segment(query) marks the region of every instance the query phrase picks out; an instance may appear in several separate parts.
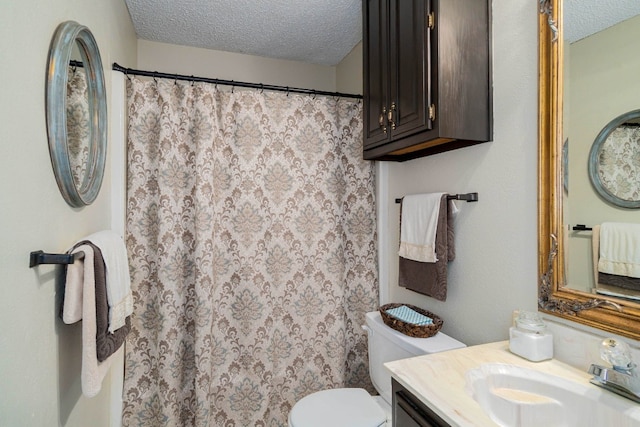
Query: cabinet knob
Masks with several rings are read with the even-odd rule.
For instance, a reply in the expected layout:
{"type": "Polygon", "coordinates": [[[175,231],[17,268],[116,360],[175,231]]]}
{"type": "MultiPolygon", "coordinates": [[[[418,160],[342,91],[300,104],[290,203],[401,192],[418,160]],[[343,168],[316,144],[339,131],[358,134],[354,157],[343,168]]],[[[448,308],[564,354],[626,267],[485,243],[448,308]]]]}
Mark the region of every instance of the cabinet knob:
{"type": "Polygon", "coordinates": [[[387,129],[384,123],[386,112],[387,112],[386,107],[383,107],[383,109],[379,117],[379,123],[380,127],[384,133],[385,134],[387,133],[387,129]]]}
{"type": "Polygon", "coordinates": [[[393,118],[394,113],[396,110],[396,106],[395,102],[391,104],[391,107],[389,111],[388,112],[388,122],[390,123],[391,127],[392,131],[393,130],[396,128],[396,124],[393,118]]]}

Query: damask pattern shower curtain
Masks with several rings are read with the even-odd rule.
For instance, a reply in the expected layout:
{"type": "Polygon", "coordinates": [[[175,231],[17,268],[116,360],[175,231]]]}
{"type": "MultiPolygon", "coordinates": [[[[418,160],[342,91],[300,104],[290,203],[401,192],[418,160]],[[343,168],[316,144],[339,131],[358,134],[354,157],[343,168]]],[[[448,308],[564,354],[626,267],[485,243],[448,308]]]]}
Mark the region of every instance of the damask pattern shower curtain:
{"type": "Polygon", "coordinates": [[[596,171],[604,187],[614,192],[617,198],[629,201],[635,201],[640,199],[640,125],[624,123],[613,129],[602,145],[598,155],[596,171]]]}
{"type": "Polygon", "coordinates": [[[89,99],[87,81],[84,70],[74,66],[70,66],[68,70],[68,77],[66,95],[66,113],[67,147],[71,172],[75,185],[79,188],[83,185],[82,181],[88,163],[91,129],[89,125],[91,122],[89,108],[89,99]]]}
{"type": "Polygon", "coordinates": [[[127,340],[123,420],[124,426],[287,426],[287,412],[298,399],[317,390],[336,387],[369,387],[366,337],[361,328],[365,312],[377,309],[377,291],[374,180],[372,164],[362,160],[361,107],[357,101],[251,90],[219,90],[212,84],[175,82],[171,80],[146,81],[132,77],[128,81],[129,134],[128,139],[127,238],[135,303],[131,332],[127,340]]]}

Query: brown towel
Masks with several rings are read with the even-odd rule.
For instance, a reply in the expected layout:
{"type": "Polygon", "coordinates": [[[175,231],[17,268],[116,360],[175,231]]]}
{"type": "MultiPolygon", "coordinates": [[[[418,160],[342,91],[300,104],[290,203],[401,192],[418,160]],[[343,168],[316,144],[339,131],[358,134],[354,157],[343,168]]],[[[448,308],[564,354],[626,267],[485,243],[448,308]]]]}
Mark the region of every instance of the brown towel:
{"type": "Polygon", "coordinates": [[[130,330],[130,317],[126,318],[125,325],[111,333],[108,332],[108,305],[106,285],[106,269],[102,254],[99,248],[88,241],[79,243],[90,245],[94,251],[94,265],[95,277],[96,321],[97,325],[96,340],[97,359],[101,362],[105,360],[117,350],[124,342],[126,336],[130,330]]]}
{"type": "Polygon", "coordinates": [[[598,272],[598,283],[603,284],[615,286],[629,290],[640,291],[640,278],[636,278],[632,277],[615,275],[606,273],[598,272]]]}
{"type": "Polygon", "coordinates": [[[103,257],[100,249],[89,241],[83,241],[76,244],[73,249],[83,245],[89,245],[93,250],[93,260],[85,260],[85,262],[93,262],[95,286],[96,335],[96,345],[97,361],[103,362],[120,348],[124,342],[126,336],[130,330],[130,317],[126,318],[125,325],[112,333],[108,332],[108,305],[106,285],[106,269],[103,257]]]}
{"type": "Polygon", "coordinates": [[[437,226],[435,243],[436,247],[436,255],[439,260],[435,263],[427,263],[419,262],[399,257],[399,286],[406,288],[442,301],[446,301],[447,285],[447,264],[455,258],[455,254],[453,220],[453,213],[449,207],[449,202],[445,193],[441,200],[437,226]]]}

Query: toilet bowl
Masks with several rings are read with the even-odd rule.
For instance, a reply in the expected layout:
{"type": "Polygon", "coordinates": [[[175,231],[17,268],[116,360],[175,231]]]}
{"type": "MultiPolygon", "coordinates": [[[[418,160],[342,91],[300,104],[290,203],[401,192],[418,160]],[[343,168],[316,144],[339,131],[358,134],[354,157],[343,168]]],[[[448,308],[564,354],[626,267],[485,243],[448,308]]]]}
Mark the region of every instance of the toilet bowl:
{"type": "Polygon", "coordinates": [[[325,390],[310,394],[296,403],[289,415],[289,427],[303,426],[308,427],[337,427],[341,426],[358,427],[380,427],[386,425],[388,415],[375,401],[366,390],[359,388],[340,388],[325,390]]]}
{"type": "Polygon", "coordinates": [[[379,312],[366,313],[366,325],[362,325],[368,335],[369,369],[372,382],[380,396],[371,396],[366,390],[358,388],[343,388],[323,390],[306,396],[297,402],[289,413],[289,427],[391,427],[391,374],[383,367],[384,363],[405,358],[445,351],[465,347],[464,344],[440,332],[429,338],[411,338],[385,325],[379,312]]]}

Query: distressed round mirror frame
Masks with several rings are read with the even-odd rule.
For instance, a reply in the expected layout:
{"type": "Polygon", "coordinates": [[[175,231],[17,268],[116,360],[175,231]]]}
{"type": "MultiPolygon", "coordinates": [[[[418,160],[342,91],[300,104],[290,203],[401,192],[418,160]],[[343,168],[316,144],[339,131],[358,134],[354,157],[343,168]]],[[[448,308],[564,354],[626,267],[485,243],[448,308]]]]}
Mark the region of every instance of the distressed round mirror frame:
{"type": "Polygon", "coordinates": [[[64,199],[71,207],[80,207],[91,204],[96,198],[100,190],[104,173],[107,139],[107,117],[106,96],[102,63],[96,41],[88,28],[73,21],[66,21],[58,26],[51,41],[47,65],[45,98],[47,130],[50,156],[57,184],[64,199]],[[80,180],[80,185],[76,185],[71,168],[68,145],[66,100],[68,79],[68,73],[72,50],[76,42],[79,49],[87,79],[88,102],[89,108],[88,112],[90,133],[88,158],[84,176],[80,180]]]}
{"type": "Polygon", "coordinates": [[[640,208],[640,200],[629,200],[618,197],[603,181],[598,169],[601,151],[608,138],[614,130],[628,121],[640,118],[640,110],[633,110],[617,117],[607,124],[600,132],[595,139],[590,151],[588,167],[589,177],[594,188],[601,197],[612,205],[629,209],[635,209],[640,208]]]}
{"type": "Polygon", "coordinates": [[[640,304],[616,298],[593,298],[593,294],[570,289],[564,286],[565,264],[563,237],[565,230],[563,223],[562,188],[562,173],[561,162],[563,137],[562,132],[562,92],[563,70],[561,66],[563,59],[562,34],[562,25],[555,25],[562,22],[562,0],[538,0],[539,10],[539,133],[538,168],[538,262],[539,279],[538,306],[540,311],[609,332],[635,339],[640,339],[640,304]]]}

